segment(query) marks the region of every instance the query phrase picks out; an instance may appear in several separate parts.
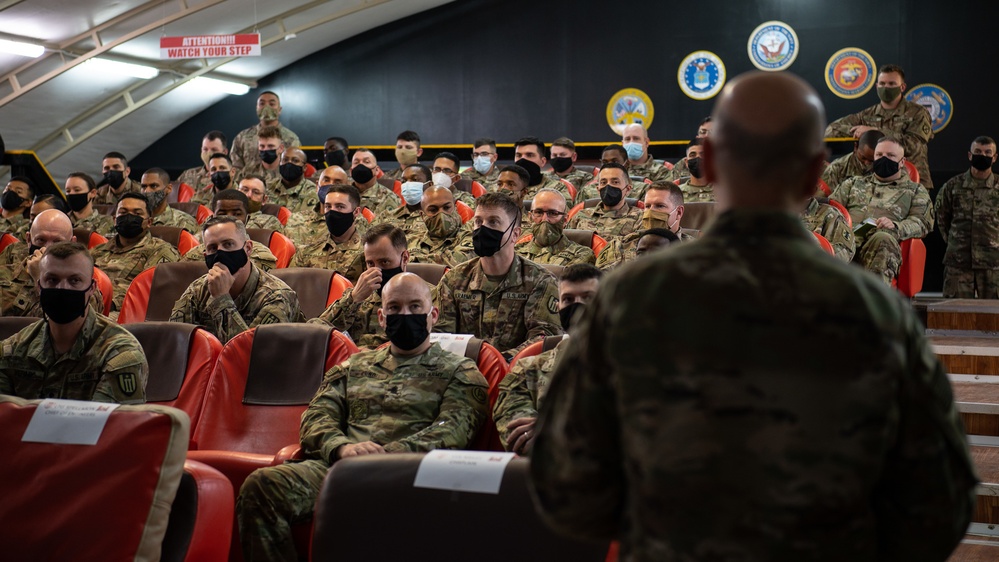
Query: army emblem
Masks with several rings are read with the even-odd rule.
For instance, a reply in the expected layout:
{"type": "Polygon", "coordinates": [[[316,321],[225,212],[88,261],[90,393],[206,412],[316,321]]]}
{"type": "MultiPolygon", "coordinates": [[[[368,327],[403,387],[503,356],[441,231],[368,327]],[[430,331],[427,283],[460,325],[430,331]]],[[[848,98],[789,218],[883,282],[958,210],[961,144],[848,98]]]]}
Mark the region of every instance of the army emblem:
{"type": "Polygon", "coordinates": [[[695,51],[683,59],[678,70],[678,82],[681,89],[688,97],[697,100],[706,100],[718,94],[724,85],[726,78],[725,66],[720,58],[710,51],[695,51]]]}
{"type": "Polygon", "coordinates": [[[798,55],[799,45],[797,36],[793,29],[786,23],[778,21],[768,21],[757,27],[750,35],[747,47],[749,57],[754,66],[761,70],[770,72],[783,70],[791,65],[798,55]]]}
{"type": "Polygon", "coordinates": [[[845,48],[833,54],[827,63],[825,71],[825,78],[828,88],[839,97],[847,99],[854,99],[862,96],[868,92],[875,83],[876,75],[876,68],[874,60],[869,53],[857,48],[845,48]]]}
{"type": "Polygon", "coordinates": [[[945,128],[949,123],[953,114],[953,102],[948,92],[939,86],[927,83],[916,86],[906,93],[906,100],[923,106],[930,114],[932,131],[936,133],[945,128]]]}
{"type": "Polygon", "coordinates": [[[129,396],[133,395],[137,389],[137,381],[134,373],[127,374],[118,374],[118,380],[119,386],[123,393],[129,396]]]}
{"type": "Polygon", "coordinates": [[[547,305],[548,310],[553,314],[557,314],[559,311],[559,305],[558,307],[559,302],[557,296],[550,296],[547,305]]]}
{"type": "Polygon", "coordinates": [[[615,93],[609,101],[606,110],[607,123],[617,135],[622,135],[624,127],[631,124],[642,124],[647,130],[652,122],[654,114],[654,107],[649,96],[640,90],[632,88],[626,88],[615,93]]]}

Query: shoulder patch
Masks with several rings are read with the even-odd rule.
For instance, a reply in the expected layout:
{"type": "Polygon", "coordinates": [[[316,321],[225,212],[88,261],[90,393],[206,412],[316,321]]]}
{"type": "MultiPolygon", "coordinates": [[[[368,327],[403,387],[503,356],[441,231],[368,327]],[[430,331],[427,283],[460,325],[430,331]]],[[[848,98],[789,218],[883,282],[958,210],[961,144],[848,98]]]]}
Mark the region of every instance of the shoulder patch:
{"type": "Polygon", "coordinates": [[[473,398],[477,402],[481,404],[485,404],[487,400],[487,395],[485,389],[477,386],[471,389],[471,394],[473,398]]]}
{"type": "Polygon", "coordinates": [[[137,389],[138,384],[137,379],[134,373],[124,373],[118,375],[117,378],[119,387],[126,396],[132,396],[137,389]]]}
{"type": "Polygon", "coordinates": [[[547,305],[548,310],[553,314],[558,314],[559,310],[558,305],[558,298],[555,296],[550,296],[547,305]]]}

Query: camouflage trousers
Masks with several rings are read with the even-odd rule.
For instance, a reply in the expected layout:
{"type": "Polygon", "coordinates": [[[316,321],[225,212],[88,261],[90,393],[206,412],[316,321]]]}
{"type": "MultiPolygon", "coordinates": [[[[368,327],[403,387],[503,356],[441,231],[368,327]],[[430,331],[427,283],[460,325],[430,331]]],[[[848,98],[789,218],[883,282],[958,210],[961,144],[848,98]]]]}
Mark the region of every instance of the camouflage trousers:
{"type": "Polygon", "coordinates": [[[859,248],[854,260],[861,264],[865,269],[881,277],[885,284],[890,286],[892,281],[897,277],[902,259],[900,245],[893,232],[882,229],[878,229],[867,236],[859,248]]]}
{"type": "Polygon", "coordinates": [[[309,553],[296,553],[292,534],[291,525],[310,521],[324,479],[330,467],[322,460],[306,460],[256,470],[244,481],[236,503],[236,513],[244,561],[281,561],[296,562],[300,558],[305,559],[309,553]]]}
{"type": "Polygon", "coordinates": [[[999,269],[970,269],[944,266],[943,296],[949,298],[968,298],[995,299],[999,298],[999,269]]]}

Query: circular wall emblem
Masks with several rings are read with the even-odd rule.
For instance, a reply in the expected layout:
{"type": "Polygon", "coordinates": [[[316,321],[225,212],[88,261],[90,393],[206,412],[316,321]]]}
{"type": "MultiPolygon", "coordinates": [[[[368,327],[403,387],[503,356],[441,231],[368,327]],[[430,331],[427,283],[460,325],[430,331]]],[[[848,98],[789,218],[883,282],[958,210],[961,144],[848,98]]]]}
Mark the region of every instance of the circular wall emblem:
{"type": "Polygon", "coordinates": [[[616,134],[621,135],[625,126],[636,123],[643,125],[647,130],[650,126],[654,116],[654,108],[649,96],[639,89],[627,88],[617,92],[610,98],[606,110],[607,123],[616,134]]]}
{"type": "Polygon", "coordinates": [[[688,97],[698,100],[704,100],[716,96],[725,84],[726,76],[724,64],[718,56],[709,51],[695,51],[683,59],[678,70],[678,82],[681,89],[688,97]]]}
{"type": "Polygon", "coordinates": [[[854,99],[862,96],[868,92],[875,83],[876,75],[876,67],[873,59],[869,53],[857,48],[846,48],[834,53],[827,63],[825,71],[825,77],[827,85],[834,94],[844,99],[854,99]]]}
{"type": "Polygon", "coordinates": [[[756,68],[765,71],[778,71],[783,70],[791,65],[797,57],[799,48],[797,35],[789,25],[780,21],[768,21],[757,27],[750,35],[747,47],[750,60],[756,68]]]}
{"type": "Polygon", "coordinates": [[[916,86],[907,92],[905,96],[907,101],[921,105],[930,113],[932,130],[937,133],[948,125],[953,113],[953,102],[948,92],[937,85],[928,83],[916,86]]]}

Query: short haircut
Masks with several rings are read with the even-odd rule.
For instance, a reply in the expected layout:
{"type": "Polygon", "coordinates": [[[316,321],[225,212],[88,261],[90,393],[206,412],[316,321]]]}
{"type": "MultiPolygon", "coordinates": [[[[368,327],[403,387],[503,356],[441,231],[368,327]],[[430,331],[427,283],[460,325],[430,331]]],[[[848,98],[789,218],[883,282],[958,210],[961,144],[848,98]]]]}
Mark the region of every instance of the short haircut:
{"type": "Polygon", "coordinates": [[[515,164],[504,166],[501,170],[500,168],[500,173],[507,172],[511,172],[516,174],[524,183],[525,187],[530,185],[530,174],[527,170],[520,166],[515,164]]]}
{"type": "Polygon", "coordinates": [[[586,263],[576,263],[565,268],[562,272],[559,278],[559,282],[579,283],[594,279],[599,279],[603,276],[603,272],[593,265],[586,263]]]}
{"type": "Polygon", "coordinates": [[[136,199],[141,201],[145,204],[147,215],[152,215],[152,211],[150,207],[149,201],[145,194],[138,192],[126,192],[120,197],[118,202],[115,206],[115,211],[116,211],[121,202],[127,199],[136,199]]]}
{"type": "Polygon", "coordinates": [[[94,260],[87,247],[83,243],[72,241],[64,241],[55,243],[48,247],[45,251],[44,257],[50,257],[64,260],[76,255],[81,254],[85,256],[90,263],[90,267],[94,267],[94,260]]]}
{"type": "Polygon", "coordinates": [[[876,145],[879,145],[883,143],[890,142],[897,144],[898,146],[902,147],[904,153],[904,145],[901,140],[896,137],[889,135],[885,135],[877,141],[876,145]]]}
{"type": "Polygon", "coordinates": [[[521,221],[522,205],[513,200],[512,198],[504,193],[494,192],[488,192],[477,199],[476,204],[476,208],[487,208],[500,209],[506,213],[511,220],[514,226],[518,225],[521,221]]]}
{"type": "Polygon", "coordinates": [[[70,211],[67,203],[62,197],[52,194],[41,194],[34,197],[32,201],[32,205],[44,203],[68,215],[70,211]]]}
{"type": "Polygon", "coordinates": [[[898,73],[904,82],[905,76],[904,70],[900,66],[893,64],[884,64],[878,69],[878,74],[887,73],[898,73]]]}
{"type": "Polygon", "coordinates": [[[537,145],[539,155],[544,155],[545,145],[539,138],[531,136],[527,136],[519,139],[513,144],[515,149],[522,146],[537,145]]]}
{"type": "Polygon", "coordinates": [[[626,179],[630,181],[630,177],[627,169],[621,164],[615,162],[611,162],[603,165],[600,169],[601,172],[608,169],[616,169],[621,171],[626,179]]]}
{"type": "Polygon", "coordinates": [[[559,199],[563,200],[563,205],[567,205],[568,203],[564,195],[560,192],[554,189],[550,188],[543,188],[538,190],[534,197],[535,199],[540,195],[544,193],[553,194],[557,195],[559,199]]]}
{"type": "Polygon", "coordinates": [[[702,146],[703,144],[703,139],[699,138],[696,138],[689,141],[685,149],[685,153],[689,152],[690,148],[697,146],[702,146]]]}
{"type": "Polygon", "coordinates": [[[560,137],[551,142],[552,147],[558,146],[569,150],[575,152],[576,146],[572,140],[567,137],[560,137]]]}
{"type": "Polygon", "coordinates": [[[986,145],[996,145],[995,141],[992,137],[982,135],[977,137],[973,140],[973,144],[986,145]]]}
{"type": "Polygon", "coordinates": [[[83,172],[73,172],[67,175],[68,178],[78,178],[82,180],[86,183],[88,187],[88,191],[96,190],[96,182],[90,175],[83,172]]]}
{"type": "Polygon", "coordinates": [[[640,240],[646,236],[657,236],[666,239],[671,243],[680,241],[676,234],[669,230],[664,228],[651,228],[640,232],[637,240],[640,240]]]}
{"type": "Polygon", "coordinates": [[[712,122],[713,118],[710,116],[708,116],[701,120],[701,121],[699,125],[704,125],[704,124],[712,122]]]}
{"type": "Polygon", "coordinates": [[[332,136],[327,138],[325,142],[329,142],[332,141],[339,145],[343,147],[344,150],[349,150],[349,143],[345,138],[336,136],[332,136]]]}
{"type": "Polygon", "coordinates": [[[241,181],[248,179],[259,181],[263,186],[265,193],[267,192],[267,181],[262,175],[253,173],[243,175],[241,181]]]}
{"type": "Polygon", "coordinates": [[[820,145],[822,129],[817,127],[818,121],[813,113],[804,112],[778,131],[765,133],[746,127],[738,119],[727,116],[719,121],[712,135],[714,155],[727,158],[725,166],[758,180],[774,183],[788,181],[804,174],[811,161],[825,145],[820,145]]]}
{"type": "Polygon", "coordinates": [[[161,168],[157,167],[153,167],[146,170],[143,175],[153,174],[159,176],[160,179],[165,181],[166,184],[170,184],[171,180],[169,173],[165,170],[161,168]]]}
{"type": "Polygon", "coordinates": [[[447,159],[453,162],[456,173],[460,168],[460,161],[456,155],[450,152],[443,152],[437,153],[434,159],[438,159],[442,158],[447,159]]]}
{"type": "Polygon", "coordinates": [[[212,130],[204,135],[203,140],[211,140],[209,141],[220,140],[224,147],[228,145],[226,136],[222,131],[216,130],[212,130]]]}
{"type": "Polygon", "coordinates": [[[497,149],[496,142],[494,139],[487,137],[482,137],[475,140],[473,144],[474,148],[479,148],[486,145],[490,146],[494,151],[497,149]]]}
{"type": "Polygon", "coordinates": [[[617,152],[625,162],[628,158],[627,152],[621,144],[613,144],[606,146],[602,149],[601,153],[611,151],[617,152]]]}
{"type": "Polygon", "coordinates": [[[37,192],[36,186],[33,181],[29,178],[25,176],[14,176],[9,179],[8,183],[16,181],[25,184],[32,195],[33,198],[37,192]]]}
{"type": "Polygon", "coordinates": [[[415,163],[405,167],[404,171],[410,168],[418,168],[424,176],[424,182],[430,181],[432,177],[432,172],[430,168],[420,163],[415,163]]]}
{"type": "Polygon", "coordinates": [[[280,98],[278,94],[276,92],[269,90],[261,92],[258,96],[258,98],[268,94],[273,95],[280,103],[280,98]]]}
{"type": "Polygon", "coordinates": [[[331,184],[327,191],[327,196],[331,193],[339,193],[346,194],[352,205],[355,209],[359,207],[361,203],[361,198],[359,190],[355,186],[339,183],[337,184],[331,184]]]}
{"type": "Polygon", "coordinates": [[[214,153],[210,156],[209,160],[221,158],[225,159],[231,166],[232,162],[232,161],[229,155],[222,153],[214,153]]]}
{"type": "Polygon", "coordinates": [[[879,130],[875,129],[864,132],[858,139],[857,143],[859,147],[864,147],[874,149],[876,145],[885,134],[879,130]]]}
{"type": "Polygon", "coordinates": [[[405,232],[400,228],[389,223],[382,223],[369,228],[363,237],[363,245],[374,244],[383,238],[388,237],[393,247],[398,250],[407,250],[408,244],[405,232]]]}
{"type": "Polygon", "coordinates": [[[211,209],[214,213],[216,206],[219,201],[239,201],[243,206],[246,213],[249,214],[249,200],[245,194],[235,189],[224,189],[214,195],[211,201],[211,209]]]}
{"type": "Polygon", "coordinates": [[[674,207],[678,207],[684,204],[683,192],[675,183],[667,181],[657,181],[647,187],[646,193],[653,191],[664,191],[668,192],[668,198],[670,202],[674,207]]]}
{"type": "Polygon", "coordinates": [[[372,156],[376,161],[377,163],[377,158],[372,150],[362,147],[355,149],[354,154],[355,155],[359,153],[367,153],[372,155],[372,156]]]}
{"type": "Polygon", "coordinates": [[[407,130],[402,132],[398,135],[396,140],[399,141],[400,140],[415,143],[417,147],[420,147],[421,140],[419,134],[411,130],[407,130]]]}
{"type": "Polygon", "coordinates": [[[266,126],[258,129],[257,138],[276,138],[280,140],[282,139],[281,133],[279,128],[275,126],[266,126]]]}
{"type": "Polygon", "coordinates": [[[105,154],[102,159],[117,159],[121,160],[123,167],[128,167],[128,161],[126,157],[121,153],[116,151],[112,151],[105,154]]]}
{"type": "Polygon", "coordinates": [[[249,240],[249,237],[245,225],[242,221],[230,216],[212,216],[206,221],[202,227],[202,232],[206,233],[209,228],[222,224],[234,224],[237,230],[242,237],[244,241],[249,240]]]}

